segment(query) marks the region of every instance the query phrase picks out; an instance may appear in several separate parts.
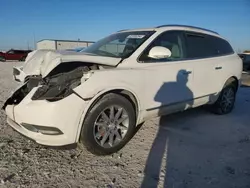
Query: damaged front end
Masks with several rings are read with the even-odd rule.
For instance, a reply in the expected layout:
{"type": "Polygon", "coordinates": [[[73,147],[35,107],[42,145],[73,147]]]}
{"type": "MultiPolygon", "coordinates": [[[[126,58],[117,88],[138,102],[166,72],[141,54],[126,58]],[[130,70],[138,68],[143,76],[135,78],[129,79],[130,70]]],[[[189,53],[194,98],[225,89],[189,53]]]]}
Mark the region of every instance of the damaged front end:
{"type": "Polygon", "coordinates": [[[30,76],[25,83],[14,92],[11,97],[7,99],[2,108],[4,111],[7,105],[17,105],[30,93],[32,89],[36,89],[35,93],[31,98],[31,100],[38,100],[57,101],[62,99],[68,96],[73,93],[73,89],[80,85],[80,84],[88,79],[90,75],[91,70],[97,70],[100,68],[97,64],[78,62],[70,62],[68,63],[61,64],[54,69],[44,78],[40,76],[30,76]]]}

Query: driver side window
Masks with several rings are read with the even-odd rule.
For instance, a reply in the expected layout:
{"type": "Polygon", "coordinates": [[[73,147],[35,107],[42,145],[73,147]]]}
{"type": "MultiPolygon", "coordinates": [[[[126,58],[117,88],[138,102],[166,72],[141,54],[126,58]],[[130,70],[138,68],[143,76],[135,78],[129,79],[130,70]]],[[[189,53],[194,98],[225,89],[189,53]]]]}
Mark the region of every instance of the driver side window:
{"type": "Polygon", "coordinates": [[[144,51],[140,57],[139,60],[140,61],[151,63],[152,62],[176,61],[180,60],[185,59],[186,56],[184,55],[186,54],[184,46],[184,36],[182,31],[168,31],[161,34],[144,50],[144,51]],[[171,56],[165,59],[155,59],[148,57],[149,52],[154,46],[159,46],[167,48],[171,51],[171,56]]]}

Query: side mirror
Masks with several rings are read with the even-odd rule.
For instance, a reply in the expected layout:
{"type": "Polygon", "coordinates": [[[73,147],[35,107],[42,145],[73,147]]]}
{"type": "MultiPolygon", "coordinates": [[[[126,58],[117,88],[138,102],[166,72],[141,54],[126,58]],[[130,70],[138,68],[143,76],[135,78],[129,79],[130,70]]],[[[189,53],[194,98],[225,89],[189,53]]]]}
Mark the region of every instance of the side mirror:
{"type": "Polygon", "coordinates": [[[152,48],[149,52],[148,57],[155,59],[164,59],[170,57],[171,57],[171,51],[167,48],[160,46],[156,46],[152,48]]]}

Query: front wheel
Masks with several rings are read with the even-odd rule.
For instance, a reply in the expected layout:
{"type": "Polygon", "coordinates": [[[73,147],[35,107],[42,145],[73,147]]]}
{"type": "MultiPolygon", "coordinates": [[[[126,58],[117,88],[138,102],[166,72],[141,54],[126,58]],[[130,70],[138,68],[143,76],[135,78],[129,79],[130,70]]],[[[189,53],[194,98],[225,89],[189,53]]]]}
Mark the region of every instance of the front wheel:
{"type": "Polygon", "coordinates": [[[222,90],[219,96],[219,97],[215,103],[211,107],[211,111],[217,114],[221,115],[230,113],[233,110],[235,102],[237,89],[235,83],[233,82],[226,84],[224,88],[222,90]]]}
{"type": "Polygon", "coordinates": [[[110,93],[101,98],[91,109],[86,116],[82,128],[80,140],[89,151],[94,154],[99,155],[107,155],[116,152],[122,148],[132,137],[135,131],[135,127],[136,121],[135,111],[131,103],[124,97],[120,95],[116,94],[110,93]]]}
{"type": "Polygon", "coordinates": [[[0,61],[5,62],[6,60],[4,57],[0,56],[0,61]]]}

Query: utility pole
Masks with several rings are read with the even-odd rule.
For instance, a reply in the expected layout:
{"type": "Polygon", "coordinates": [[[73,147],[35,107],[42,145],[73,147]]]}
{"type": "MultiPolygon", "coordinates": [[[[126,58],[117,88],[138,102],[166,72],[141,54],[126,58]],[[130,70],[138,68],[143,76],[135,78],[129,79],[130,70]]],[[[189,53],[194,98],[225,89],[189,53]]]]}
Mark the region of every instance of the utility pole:
{"type": "Polygon", "coordinates": [[[36,50],[36,39],[35,32],[33,32],[33,38],[34,46],[34,50],[36,50]]]}
{"type": "Polygon", "coordinates": [[[27,41],[27,46],[28,50],[30,50],[29,41],[27,41]]]}
{"type": "Polygon", "coordinates": [[[77,47],[79,47],[79,44],[80,38],[78,38],[77,47]]]}

